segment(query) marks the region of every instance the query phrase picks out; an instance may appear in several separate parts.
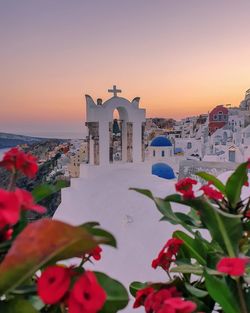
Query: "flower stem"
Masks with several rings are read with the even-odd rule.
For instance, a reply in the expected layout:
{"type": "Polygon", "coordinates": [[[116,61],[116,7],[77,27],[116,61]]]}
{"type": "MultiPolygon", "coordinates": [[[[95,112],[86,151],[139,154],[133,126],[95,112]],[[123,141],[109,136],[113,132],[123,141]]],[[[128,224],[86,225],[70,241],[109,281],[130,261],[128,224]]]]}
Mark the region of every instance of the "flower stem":
{"type": "Polygon", "coordinates": [[[248,309],[247,309],[245,300],[241,284],[239,279],[237,277],[236,281],[238,293],[240,302],[241,312],[242,313],[248,313],[248,309]]]}

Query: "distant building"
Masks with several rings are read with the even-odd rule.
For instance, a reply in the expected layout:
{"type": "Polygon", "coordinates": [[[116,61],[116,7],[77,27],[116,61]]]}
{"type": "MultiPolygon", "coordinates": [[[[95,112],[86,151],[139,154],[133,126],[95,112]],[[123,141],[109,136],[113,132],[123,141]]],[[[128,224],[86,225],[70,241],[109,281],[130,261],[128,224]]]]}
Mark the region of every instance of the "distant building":
{"type": "Polygon", "coordinates": [[[225,126],[228,122],[228,109],[226,108],[222,105],[217,105],[209,114],[209,134],[212,135],[216,130],[221,128],[225,126]]]}

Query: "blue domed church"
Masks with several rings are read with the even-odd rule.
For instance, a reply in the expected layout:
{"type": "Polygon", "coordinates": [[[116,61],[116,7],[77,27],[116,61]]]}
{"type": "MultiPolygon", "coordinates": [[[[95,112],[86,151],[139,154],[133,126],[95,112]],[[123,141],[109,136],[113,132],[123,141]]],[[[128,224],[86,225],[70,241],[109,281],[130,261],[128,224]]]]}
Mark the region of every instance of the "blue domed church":
{"type": "Polygon", "coordinates": [[[175,173],[172,167],[172,163],[174,162],[174,147],[170,139],[165,136],[161,135],[154,138],[151,142],[148,148],[148,160],[152,163],[151,172],[152,174],[165,179],[172,179],[176,178],[175,173]]]}
{"type": "Polygon", "coordinates": [[[157,136],[151,141],[149,149],[150,159],[152,160],[156,160],[160,161],[173,156],[174,154],[174,148],[172,142],[165,136],[157,136]]]}

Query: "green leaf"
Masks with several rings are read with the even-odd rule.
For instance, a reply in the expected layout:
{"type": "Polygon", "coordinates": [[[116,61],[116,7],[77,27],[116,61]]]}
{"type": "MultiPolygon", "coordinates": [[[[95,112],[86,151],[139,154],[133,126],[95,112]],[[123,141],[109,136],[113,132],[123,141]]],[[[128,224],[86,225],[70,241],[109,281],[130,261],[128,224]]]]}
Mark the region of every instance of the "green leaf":
{"type": "Polygon", "coordinates": [[[129,190],[132,190],[142,194],[148,197],[153,200],[154,200],[154,197],[151,191],[147,189],[133,188],[129,188],[129,190]]]}
{"type": "Polygon", "coordinates": [[[180,219],[175,212],[174,213],[169,202],[164,199],[159,198],[155,198],[154,200],[156,205],[158,209],[164,216],[164,221],[165,219],[168,221],[172,224],[175,225],[181,225],[187,230],[192,233],[194,233],[193,232],[192,228],[195,226],[192,226],[186,223],[186,220],[184,220],[182,214],[180,219]]]}
{"type": "Polygon", "coordinates": [[[204,268],[201,266],[197,264],[181,264],[171,269],[170,272],[174,272],[187,274],[191,274],[202,275],[204,271],[204,268]]]}
{"type": "Polygon", "coordinates": [[[109,245],[116,248],[117,247],[117,243],[115,237],[109,232],[103,229],[97,227],[95,227],[101,225],[97,222],[88,222],[81,225],[79,226],[82,227],[85,229],[97,239],[99,238],[97,237],[101,237],[104,244],[109,245]]]}
{"type": "Polygon", "coordinates": [[[198,172],[194,174],[200,177],[209,182],[213,182],[212,183],[219,191],[221,191],[221,193],[225,194],[225,186],[218,178],[211,174],[204,172],[198,172]]]}
{"type": "Polygon", "coordinates": [[[135,281],[131,283],[129,287],[130,292],[134,298],[136,296],[136,292],[141,289],[145,288],[150,284],[148,283],[144,283],[136,281],[135,281]]]}
{"type": "Polygon", "coordinates": [[[200,221],[197,219],[192,218],[190,215],[185,214],[181,212],[176,212],[175,214],[177,218],[183,222],[184,223],[193,227],[194,228],[199,228],[201,225],[200,221]]]}
{"type": "Polygon", "coordinates": [[[206,201],[201,197],[194,199],[188,200],[182,199],[181,195],[175,194],[166,197],[163,201],[168,201],[183,204],[191,207],[200,212],[200,217],[202,222],[206,227],[209,231],[213,240],[217,241],[224,251],[232,257],[238,252],[238,243],[242,236],[242,231],[241,215],[235,215],[224,212],[211,205],[210,203],[206,201]]]}
{"type": "Polygon", "coordinates": [[[0,312],[7,313],[38,313],[38,312],[32,305],[29,301],[19,298],[15,298],[14,300],[6,301],[0,301],[0,312]]]}
{"type": "Polygon", "coordinates": [[[95,237],[96,240],[100,239],[104,244],[109,245],[115,248],[117,247],[117,243],[115,237],[109,232],[103,229],[99,228],[97,228],[93,227],[93,228],[88,229],[88,232],[95,237]]]}
{"type": "Polygon", "coordinates": [[[191,257],[198,261],[201,265],[206,265],[206,252],[201,243],[200,244],[200,239],[192,238],[183,232],[181,231],[176,231],[173,233],[173,237],[181,239],[184,243],[183,244],[187,249],[191,257]]]}
{"type": "Polygon", "coordinates": [[[219,303],[225,313],[239,313],[239,305],[237,302],[237,300],[234,295],[231,291],[226,283],[225,278],[221,278],[221,279],[214,277],[205,272],[204,274],[205,278],[205,284],[208,291],[211,297],[218,303],[219,303]]]}
{"type": "Polygon", "coordinates": [[[182,213],[179,212],[179,213],[181,217],[179,218],[172,210],[171,206],[170,201],[165,201],[165,199],[157,198],[159,197],[154,197],[151,191],[146,189],[132,188],[129,189],[133,190],[144,195],[148,197],[154,201],[159,211],[163,214],[164,218],[160,219],[162,220],[166,220],[175,225],[179,224],[181,225],[190,232],[192,233],[192,227],[198,227],[192,219],[188,217],[184,220],[182,213]],[[188,223],[186,223],[187,221],[188,219],[188,223]]]}
{"type": "Polygon", "coordinates": [[[44,184],[37,187],[32,191],[32,194],[36,202],[39,202],[51,195],[57,192],[63,188],[68,187],[68,183],[66,181],[62,180],[58,181],[57,180],[56,184],[44,184]]]}
{"type": "Polygon", "coordinates": [[[35,272],[48,262],[55,262],[81,255],[90,251],[98,244],[102,242],[101,237],[96,240],[82,227],[77,227],[58,221],[45,218],[29,224],[16,238],[4,259],[0,265],[0,295],[4,294],[14,289],[20,285],[33,275],[35,272]]]}
{"type": "Polygon", "coordinates": [[[100,223],[93,221],[89,222],[87,222],[80,225],[80,226],[85,228],[89,230],[90,229],[97,226],[100,226],[100,223]]]}
{"type": "Polygon", "coordinates": [[[237,168],[228,179],[226,185],[225,192],[230,204],[232,208],[235,208],[237,204],[240,200],[241,190],[245,182],[247,182],[248,178],[247,173],[247,167],[248,163],[246,162],[241,164],[237,167],[237,168]]]}
{"type": "Polygon", "coordinates": [[[189,284],[189,283],[186,282],[184,283],[187,290],[190,294],[198,298],[202,298],[207,296],[208,294],[208,292],[204,290],[199,289],[195,287],[194,286],[189,284]]]}
{"type": "Polygon", "coordinates": [[[95,272],[98,281],[107,294],[107,299],[104,306],[99,312],[102,313],[115,313],[120,310],[121,310],[127,306],[129,300],[128,293],[124,286],[119,282],[118,281],[111,278],[105,274],[100,272],[95,272]]]}
{"type": "Polygon", "coordinates": [[[12,291],[12,294],[19,295],[32,294],[36,294],[37,290],[37,289],[36,285],[23,285],[25,286],[21,286],[12,291]]]}
{"type": "Polygon", "coordinates": [[[238,251],[238,243],[242,236],[243,228],[242,230],[241,216],[225,213],[211,205],[208,202],[202,201],[201,206],[202,209],[200,210],[201,214],[200,216],[203,223],[209,231],[213,240],[217,241],[224,251],[231,257],[235,256],[238,251]]]}

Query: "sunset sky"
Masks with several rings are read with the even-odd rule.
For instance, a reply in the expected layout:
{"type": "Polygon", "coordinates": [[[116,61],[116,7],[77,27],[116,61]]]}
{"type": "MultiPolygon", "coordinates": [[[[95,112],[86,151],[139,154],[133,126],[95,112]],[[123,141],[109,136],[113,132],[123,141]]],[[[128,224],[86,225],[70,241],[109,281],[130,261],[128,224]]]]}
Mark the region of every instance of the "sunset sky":
{"type": "Polygon", "coordinates": [[[30,134],[80,133],[84,125],[85,109],[84,94],[89,94],[95,99],[99,97],[107,99],[111,96],[106,91],[115,84],[122,89],[122,96],[131,99],[137,96],[141,96],[141,106],[147,109],[147,117],[160,116],[178,118],[207,112],[216,105],[231,103],[236,106],[243,99],[246,89],[250,88],[250,0],[244,0],[35,0],[0,0],[0,131],[30,134]]]}

